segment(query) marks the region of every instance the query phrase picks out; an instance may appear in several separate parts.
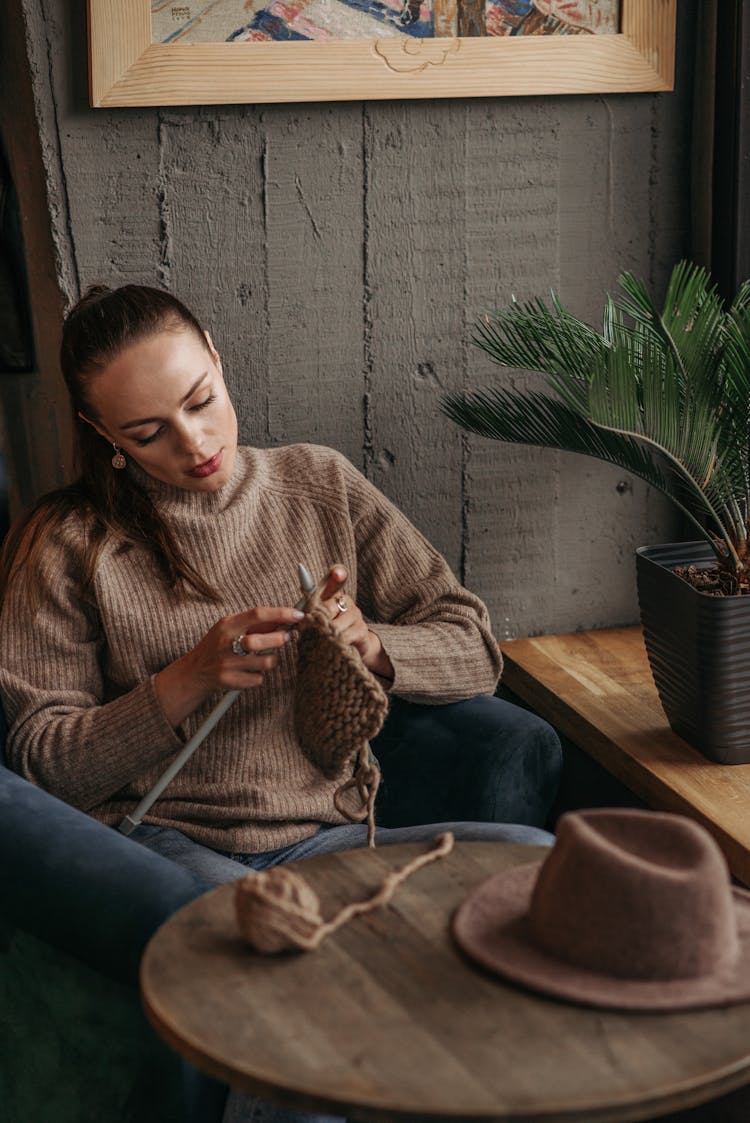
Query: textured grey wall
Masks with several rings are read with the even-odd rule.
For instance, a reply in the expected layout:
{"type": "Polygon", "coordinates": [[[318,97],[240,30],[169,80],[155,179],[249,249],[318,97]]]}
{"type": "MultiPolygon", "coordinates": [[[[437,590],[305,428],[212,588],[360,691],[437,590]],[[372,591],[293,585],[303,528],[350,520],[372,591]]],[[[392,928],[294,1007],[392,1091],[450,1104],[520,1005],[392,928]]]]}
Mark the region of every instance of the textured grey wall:
{"type": "Polygon", "coordinates": [[[437,412],[440,390],[485,383],[501,374],[467,340],[475,317],[500,303],[556,289],[575,313],[597,320],[605,292],[625,267],[649,279],[659,292],[673,263],[688,251],[690,128],[696,2],[683,0],[679,10],[677,88],[674,94],[386,103],[101,110],[87,108],[84,0],[23,0],[61,287],[69,300],[92,281],[162,283],[190,303],[215,336],[238,407],[243,439],[264,445],[306,440],[337,446],[410,515],[469,584],[488,601],[499,637],[633,622],[636,618],[633,547],[673,536],[674,522],[660,499],[619,472],[583,458],[467,438],[437,412]]]}

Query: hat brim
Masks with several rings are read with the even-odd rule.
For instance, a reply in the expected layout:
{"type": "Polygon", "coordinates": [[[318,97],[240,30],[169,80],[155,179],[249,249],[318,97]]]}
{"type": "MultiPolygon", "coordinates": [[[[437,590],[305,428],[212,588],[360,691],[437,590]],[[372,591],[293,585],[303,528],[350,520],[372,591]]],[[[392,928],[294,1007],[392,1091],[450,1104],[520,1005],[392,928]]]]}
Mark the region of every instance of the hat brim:
{"type": "Polygon", "coordinates": [[[735,962],[710,975],[672,980],[632,980],[596,973],[558,959],[533,945],[530,941],[525,920],[541,862],[532,862],[498,873],[482,883],[469,894],[456,911],[452,920],[452,936],[463,951],[482,966],[512,982],[542,993],[579,1004],[623,1010],[668,1011],[728,1005],[750,1000],[750,893],[737,889],[732,890],[738,929],[740,952],[735,962]]]}

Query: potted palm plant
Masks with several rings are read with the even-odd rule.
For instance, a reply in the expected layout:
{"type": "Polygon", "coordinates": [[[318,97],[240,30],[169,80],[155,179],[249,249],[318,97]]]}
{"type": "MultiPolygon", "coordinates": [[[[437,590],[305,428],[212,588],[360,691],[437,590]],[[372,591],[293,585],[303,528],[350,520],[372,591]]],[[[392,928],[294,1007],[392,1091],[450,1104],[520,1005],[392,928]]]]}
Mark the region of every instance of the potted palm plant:
{"type": "Polygon", "coordinates": [[[498,384],[482,391],[450,394],[442,399],[442,410],[465,429],[491,438],[582,453],[618,465],[665,494],[676,504],[693,530],[697,541],[642,547],[636,551],[638,594],[647,652],[661,701],[672,728],[711,759],[724,763],[750,762],[750,528],[750,281],[745,281],[727,308],[704,269],[683,261],[673,269],[662,310],[658,310],[643,283],[627,272],[620,277],[620,294],[606,299],[601,332],[572,316],[552,293],[550,305],[539,299],[510,305],[477,323],[473,341],[501,366],[542,372],[550,392],[522,391],[498,384]]]}

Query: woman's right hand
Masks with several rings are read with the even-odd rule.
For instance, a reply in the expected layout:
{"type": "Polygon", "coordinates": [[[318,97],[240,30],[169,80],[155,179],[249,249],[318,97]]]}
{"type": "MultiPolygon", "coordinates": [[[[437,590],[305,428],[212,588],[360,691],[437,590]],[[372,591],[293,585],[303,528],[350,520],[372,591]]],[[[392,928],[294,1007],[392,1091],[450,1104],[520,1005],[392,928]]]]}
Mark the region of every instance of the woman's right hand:
{"type": "Polygon", "coordinates": [[[257,607],[248,611],[220,619],[193,649],[158,673],[154,679],[156,694],[167,719],[174,729],[214,693],[234,689],[242,690],[262,686],[266,673],[278,665],[280,651],[289,639],[289,630],[305,616],[300,610],[284,607],[257,607]],[[233,642],[239,639],[246,655],[234,654],[233,642]]]}

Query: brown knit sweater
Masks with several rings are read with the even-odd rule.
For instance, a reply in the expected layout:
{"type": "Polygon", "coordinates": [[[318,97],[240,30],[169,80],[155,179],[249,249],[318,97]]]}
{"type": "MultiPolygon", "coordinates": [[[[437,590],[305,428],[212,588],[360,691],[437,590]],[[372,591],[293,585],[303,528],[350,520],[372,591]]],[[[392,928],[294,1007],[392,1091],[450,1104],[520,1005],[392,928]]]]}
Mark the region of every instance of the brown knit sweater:
{"type": "MultiPolygon", "coordinates": [[[[17,583],[11,585],[0,620],[0,691],[10,724],[8,753],[11,766],[27,778],[107,824],[115,824],[134,807],[219,699],[218,693],[175,732],[165,719],[152,684],[155,673],[193,647],[219,618],[258,605],[290,605],[298,601],[297,564],[303,561],[317,581],[334,563],[343,563],[350,575],[346,588],[378,633],[395,669],[392,693],[417,701],[444,703],[494,691],[502,661],[482,602],[460,586],[442,558],[398,510],[339,454],[323,447],[300,445],[269,450],[239,449],[232,479],[216,493],[197,493],[149,480],[149,487],[185,554],[222,596],[220,605],[168,592],[146,553],[106,542],[99,559],[92,596],[84,599],[81,588],[82,524],[68,518],[45,562],[38,602],[33,608],[17,583]]],[[[245,691],[151,810],[145,821],[177,828],[199,842],[222,850],[255,852],[284,846],[313,834],[320,824],[344,822],[333,806],[334,787],[301,752],[294,736],[292,710],[297,640],[293,638],[263,686],[245,691]]]]}

